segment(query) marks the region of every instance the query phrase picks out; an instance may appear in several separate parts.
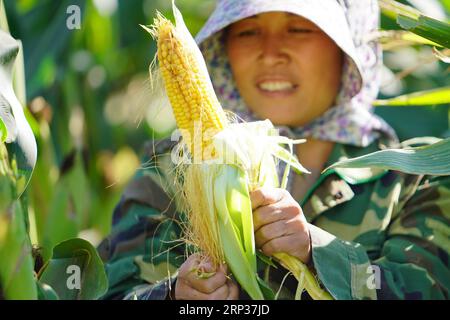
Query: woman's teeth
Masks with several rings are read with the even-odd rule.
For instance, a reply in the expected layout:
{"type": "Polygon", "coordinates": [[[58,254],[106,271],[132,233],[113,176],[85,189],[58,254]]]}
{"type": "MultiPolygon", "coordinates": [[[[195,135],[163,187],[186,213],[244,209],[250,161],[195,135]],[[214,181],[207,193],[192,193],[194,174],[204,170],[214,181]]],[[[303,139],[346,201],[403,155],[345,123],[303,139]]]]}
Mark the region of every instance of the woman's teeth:
{"type": "Polygon", "coordinates": [[[258,85],[259,88],[263,90],[271,92],[278,91],[285,91],[294,88],[294,84],[290,83],[292,82],[284,81],[271,81],[269,82],[263,82],[258,85]]]}

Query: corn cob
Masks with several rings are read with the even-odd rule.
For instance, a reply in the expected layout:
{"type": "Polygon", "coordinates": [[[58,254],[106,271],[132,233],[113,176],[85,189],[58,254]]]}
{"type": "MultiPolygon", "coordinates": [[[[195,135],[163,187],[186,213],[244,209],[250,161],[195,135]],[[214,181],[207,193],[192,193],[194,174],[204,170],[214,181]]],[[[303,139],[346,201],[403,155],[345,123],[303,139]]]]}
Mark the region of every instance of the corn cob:
{"type": "MultiPolygon", "coordinates": [[[[151,30],[145,27],[158,42],[158,60],[165,88],[184,141],[195,162],[200,165],[186,165],[180,170],[183,182],[181,191],[189,221],[188,239],[217,263],[221,263],[224,259],[239,283],[253,299],[264,299],[260,285],[262,280],[258,278],[256,271],[256,257],[251,206],[249,194],[250,190],[267,185],[275,187],[279,187],[275,157],[284,161],[288,164],[280,187],[286,187],[287,173],[291,166],[300,173],[307,172],[292,154],[292,144],[303,142],[274,135],[271,131],[273,127],[269,120],[245,124],[230,124],[215,94],[201,53],[187,29],[177,8],[173,5],[176,27],[159,14],[151,30]],[[232,151],[235,160],[231,163],[227,161],[229,156],[223,153],[232,151]],[[291,148],[290,153],[279,144],[288,144],[291,148]]],[[[282,252],[275,257],[293,273],[299,282],[299,289],[305,287],[313,298],[330,299],[330,295],[319,287],[315,279],[301,261],[282,252]]]]}
{"type": "Polygon", "coordinates": [[[157,41],[157,53],[160,69],[169,100],[171,104],[178,127],[192,156],[198,160],[205,160],[215,157],[214,151],[210,152],[211,148],[211,140],[214,135],[224,129],[227,124],[227,118],[215,94],[207,73],[204,67],[191,49],[191,45],[187,39],[181,36],[181,31],[174,27],[172,23],[159,14],[153,26],[151,33],[157,41]]]}

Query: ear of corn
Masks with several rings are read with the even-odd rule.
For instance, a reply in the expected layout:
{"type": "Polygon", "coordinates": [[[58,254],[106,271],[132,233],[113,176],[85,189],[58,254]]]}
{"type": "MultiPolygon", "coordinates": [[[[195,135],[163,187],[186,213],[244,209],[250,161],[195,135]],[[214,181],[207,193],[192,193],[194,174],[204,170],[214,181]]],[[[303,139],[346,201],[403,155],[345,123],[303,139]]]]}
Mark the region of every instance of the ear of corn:
{"type": "MultiPolygon", "coordinates": [[[[176,27],[159,14],[151,29],[146,28],[158,42],[158,54],[159,66],[170,103],[183,138],[182,144],[189,152],[194,162],[183,163],[179,164],[178,173],[181,177],[181,210],[188,215],[189,225],[186,231],[187,239],[217,264],[225,261],[241,286],[253,299],[264,299],[256,269],[256,257],[253,222],[249,191],[263,186],[284,187],[287,181],[287,173],[290,167],[300,173],[307,172],[292,154],[292,144],[304,142],[279,136],[269,120],[241,124],[229,123],[213,89],[202,55],[185,25],[181,14],[173,3],[176,27]],[[277,164],[280,159],[288,164],[283,179],[279,182],[277,172],[277,164]],[[290,147],[290,152],[279,145],[286,144],[290,147]]],[[[313,298],[331,298],[318,285],[316,281],[304,264],[300,260],[280,252],[275,257],[298,278],[300,288],[305,287],[313,298]]]]}
{"type": "MultiPolygon", "coordinates": [[[[200,59],[198,50],[192,50],[196,44],[183,24],[177,23],[177,28],[168,20],[159,15],[151,32],[157,40],[157,53],[160,69],[167,93],[173,110],[177,125],[181,132],[187,146],[196,163],[202,160],[214,157],[214,152],[206,153],[211,150],[209,146],[214,135],[224,129],[227,124],[226,116],[215,94],[203,58],[200,59]]],[[[181,13],[174,11],[177,22],[182,20],[181,13]]]]}

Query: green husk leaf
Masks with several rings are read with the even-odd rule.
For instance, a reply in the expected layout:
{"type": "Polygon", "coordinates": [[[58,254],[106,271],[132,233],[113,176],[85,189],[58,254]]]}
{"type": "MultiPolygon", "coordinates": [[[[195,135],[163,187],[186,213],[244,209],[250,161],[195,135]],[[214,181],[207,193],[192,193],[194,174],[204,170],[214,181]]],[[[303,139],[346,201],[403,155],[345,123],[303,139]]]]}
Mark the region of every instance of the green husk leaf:
{"type": "Polygon", "coordinates": [[[274,145],[272,152],[273,155],[278,158],[282,160],[288,164],[299,174],[310,173],[307,169],[302,166],[294,155],[286,149],[278,145],[274,145]]]}
{"type": "Polygon", "coordinates": [[[227,201],[230,214],[233,218],[233,221],[237,222],[235,225],[240,229],[241,239],[248,260],[253,270],[256,270],[256,258],[253,222],[252,210],[247,183],[248,180],[244,171],[235,166],[226,166],[229,176],[229,182],[227,190],[227,201]]]}
{"type": "MultiPolygon", "coordinates": [[[[230,182],[238,176],[237,167],[226,165],[218,165],[221,166],[214,182],[214,201],[219,221],[218,226],[225,259],[233,274],[239,283],[252,299],[263,300],[264,296],[262,293],[257,280],[256,265],[249,257],[250,253],[247,248],[241,240],[240,233],[248,236],[249,230],[245,229],[240,230],[234,222],[229,207],[233,207],[233,203],[229,203],[229,198],[227,194],[230,182]]],[[[248,227],[248,223],[242,223],[242,226],[248,227]]],[[[253,236],[253,225],[250,232],[253,236]]],[[[243,211],[242,215],[249,214],[243,211]]],[[[248,217],[242,219],[248,219],[248,217]]]]}
{"type": "Polygon", "coordinates": [[[272,261],[272,258],[267,256],[263,253],[261,251],[257,251],[257,258],[258,258],[266,264],[271,266],[272,267],[276,269],[278,268],[276,264],[272,261]]]}
{"type": "Polygon", "coordinates": [[[296,294],[296,299],[299,300],[304,287],[308,293],[314,300],[333,300],[333,297],[326,291],[322,289],[315,278],[305,264],[297,258],[289,255],[283,252],[279,252],[274,255],[280,262],[283,266],[292,272],[292,273],[298,281],[298,286],[296,294]]]}
{"type": "Polygon", "coordinates": [[[274,292],[266,282],[258,276],[257,275],[257,280],[258,282],[265,299],[268,300],[275,300],[275,294],[274,292]]]}
{"type": "Polygon", "coordinates": [[[376,38],[380,41],[383,46],[383,50],[390,50],[393,48],[415,45],[427,45],[437,47],[442,47],[436,43],[411,32],[403,30],[383,30],[376,33],[376,38]]]}

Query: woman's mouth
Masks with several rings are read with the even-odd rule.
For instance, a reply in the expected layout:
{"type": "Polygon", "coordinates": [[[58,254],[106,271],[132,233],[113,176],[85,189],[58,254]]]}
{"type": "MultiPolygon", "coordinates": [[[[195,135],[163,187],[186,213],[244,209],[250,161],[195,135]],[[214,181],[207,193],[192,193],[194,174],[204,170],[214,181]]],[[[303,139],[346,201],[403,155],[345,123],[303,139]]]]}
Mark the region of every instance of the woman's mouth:
{"type": "Polygon", "coordinates": [[[262,81],[258,83],[256,85],[260,92],[266,95],[275,96],[284,96],[292,94],[297,88],[299,86],[289,81],[273,80],[269,80],[267,81],[262,81]]]}

